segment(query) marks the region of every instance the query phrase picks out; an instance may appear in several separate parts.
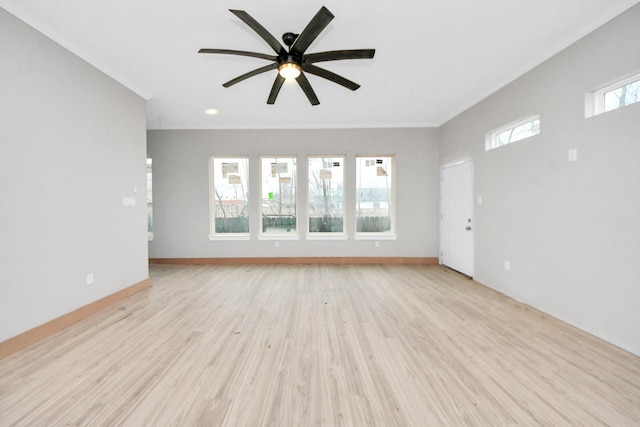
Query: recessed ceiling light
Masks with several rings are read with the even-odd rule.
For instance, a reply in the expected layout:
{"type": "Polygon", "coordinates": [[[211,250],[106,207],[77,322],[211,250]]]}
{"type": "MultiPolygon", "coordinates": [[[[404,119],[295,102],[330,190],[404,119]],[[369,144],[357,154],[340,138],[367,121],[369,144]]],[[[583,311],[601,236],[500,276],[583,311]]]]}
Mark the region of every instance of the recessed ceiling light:
{"type": "Polygon", "coordinates": [[[211,108],[204,110],[204,113],[208,115],[214,115],[218,114],[218,110],[211,108]]]}

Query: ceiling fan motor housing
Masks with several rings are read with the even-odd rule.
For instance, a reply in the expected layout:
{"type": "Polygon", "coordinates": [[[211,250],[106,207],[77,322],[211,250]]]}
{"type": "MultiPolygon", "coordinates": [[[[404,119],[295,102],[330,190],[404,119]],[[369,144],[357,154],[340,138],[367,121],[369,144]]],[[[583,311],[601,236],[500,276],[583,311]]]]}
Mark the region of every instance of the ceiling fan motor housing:
{"type": "Polygon", "coordinates": [[[299,35],[300,34],[290,33],[292,32],[288,32],[284,34],[283,33],[282,39],[286,46],[290,48],[295,41],[299,35]]]}
{"type": "Polygon", "coordinates": [[[286,63],[293,63],[299,66],[303,65],[302,64],[302,60],[301,56],[289,53],[286,55],[282,55],[277,58],[277,62],[278,66],[279,66],[286,63]]]}

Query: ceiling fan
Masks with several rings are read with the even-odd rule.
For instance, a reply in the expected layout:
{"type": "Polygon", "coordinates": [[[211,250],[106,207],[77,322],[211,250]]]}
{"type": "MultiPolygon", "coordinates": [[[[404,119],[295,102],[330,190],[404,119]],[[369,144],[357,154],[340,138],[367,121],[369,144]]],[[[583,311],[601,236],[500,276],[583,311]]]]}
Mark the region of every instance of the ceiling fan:
{"type": "Polygon", "coordinates": [[[258,22],[245,11],[229,9],[230,11],[250,27],[275,51],[277,55],[272,55],[254,52],[224,49],[200,49],[198,53],[226,54],[253,57],[271,61],[272,63],[239,76],[223,84],[224,87],[229,87],[246,79],[268,71],[278,69],[278,74],[274,82],[266,104],[274,104],[281,88],[286,79],[295,79],[302,89],[312,105],[316,105],[320,103],[305,74],[309,73],[326,79],[352,90],[358,89],[360,85],[332,72],[314,65],[319,62],[350,59],[370,59],[374,57],[375,49],[360,49],[328,51],[315,53],[305,53],[308,47],[326,27],[335,16],[327,8],[323,6],[312,19],[300,34],[288,32],[281,36],[286,48],[258,22]]]}

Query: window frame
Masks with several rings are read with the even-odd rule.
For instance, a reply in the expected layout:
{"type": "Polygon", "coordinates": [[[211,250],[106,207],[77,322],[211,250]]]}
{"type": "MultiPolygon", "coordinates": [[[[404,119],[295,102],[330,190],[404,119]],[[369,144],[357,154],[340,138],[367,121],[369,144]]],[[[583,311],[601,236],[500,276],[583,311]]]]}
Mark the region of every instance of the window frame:
{"type": "Polygon", "coordinates": [[[259,214],[259,222],[260,226],[257,235],[258,240],[300,240],[300,227],[299,218],[300,210],[299,205],[300,201],[299,192],[299,159],[297,155],[258,155],[259,190],[258,195],[259,204],[258,208],[259,214]],[[273,159],[277,164],[279,159],[293,159],[295,167],[295,172],[292,180],[295,186],[295,215],[296,225],[295,232],[276,233],[270,232],[265,232],[262,225],[263,223],[263,190],[264,186],[263,175],[264,171],[263,164],[263,159],[273,159]]]}
{"type": "Polygon", "coordinates": [[[250,240],[251,236],[251,190],[250,186],[251,176],[250,157],[246,155],[223,156],[211,155],[209,158],[209,178],[210,182],[209,189],[209,219],[210,223],[209,240],[213,241],[228,240],[250,240]],[[247,176],[246,183],[246,203],[248,207],[248,211],[247,220],[249,228],[248,232],[244,233],[220,233],[216,232],[215,215],[216,203],[215,188],[215,172],[216,174],[215,163],[216,160],[230,160],[241,159],[246,160],[246,170],[247,176]]]}
{"type": "Polygon", "coordinates": [[[347,156],[343,154],[338,155],[324,154],[318,155],[306,155],[307,165],[307,185],[306,200],[307,204],[306,217],[306,240],[345,240],[349,237],[347,232],[349,224],[346,208],[346,191],[348,188],[346,180],[347,164],[347,156]],[[343,224],[341,232],[312,232],[309,227],[310,217],[310,211],[308,207],[311,202],[311,181],[310,177],[311,173],[310,162],[311,159],[329,159],[333,162],[337,159],[341,159],[342,175],[342,218],[343,224]]]}
{"type": "Polygon", "coordinates": [[[153,161],[151,157],[147,155],[146,160],[146,195],[147,217],[147,233],[148,241],[152,241],[154,239],[153,216],[153,161]]]}
{"type": "Polygon", "coordinates": [[[506,146],[534,137],[540,134],[542,130],[542,123],[540,114],[534,114],[517,120],[487,132],[485,139],[485,152],[506,146]],[[503,144],[498,145],[497,137],[507,131],[513,131],[522,126],[538,121],[538,132],[503,144]]]}
{"type": "Polygon", "coordinates": [[[623,79],[619,79],[614,82],[592,92],[587,92],[585,99],[585,118],[586,118],[617,110],[635,104],[640,103],[640,99],[633,103],[606,110],[605,99],[605,95],[616,90],[633,83],[640,82],[640,73],[635,73],[623,79]]]}
{"type": "Polygon", "coordinates": [[[396,198],[396,182],[397,178],[396,163],[396,154],[358,154],[355,156],[354,175],[356,179],[354,183],[354,202],[355,202],[353,219],[354,223],[352,227],[355,240],[393,240],[397,239],[396,198]],[[381,158],[389,158],[391,165],[391,175],[390,173],[391,182],[389,188],[391,194],[389,198],[390,207],[389,211],[390,219],[390,230],[377,232],[359,232],[358,229],[358,192],[360,188],[358,180],[358,170],[359,159],[379,159],[381,158]]]}

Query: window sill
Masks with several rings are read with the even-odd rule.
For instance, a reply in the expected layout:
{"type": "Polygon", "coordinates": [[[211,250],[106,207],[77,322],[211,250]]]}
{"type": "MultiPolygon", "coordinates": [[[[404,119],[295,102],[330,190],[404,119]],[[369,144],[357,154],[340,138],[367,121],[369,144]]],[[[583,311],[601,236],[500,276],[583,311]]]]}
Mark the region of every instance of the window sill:
{"type": "Polygon", "coordinates": [[[280,240],[299,240],[300,236],[297,234],[261,234],[257,236],[258,241],[259,240],[273,240],[271,241],[280,240]]]}
{"type": "Polygon", "coordinates": [[[250,240],[251,236],[248,234],[234,234],[231,233],[227,234],[219,234],[209,235],[208,237],[210,241],[243,241],[250,240]]]}
{"type": "Polygon", "coordinates": [[[348,240],[348,235],[344,233],[327,232],[323,233],[321,231],[317,233],[310,233],[306,234],[306,240],[348,240]]]}
{"type": "Polygon", "coordinates": [[[397,240],[397,234],[387,233],[357,233],[353,236],[355,240],[397,240]]]}

